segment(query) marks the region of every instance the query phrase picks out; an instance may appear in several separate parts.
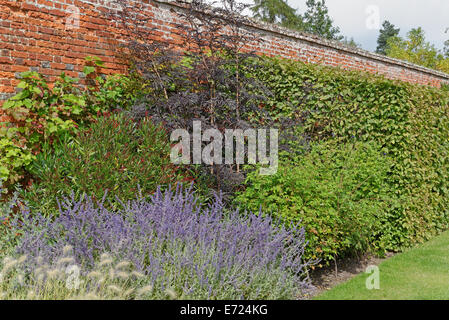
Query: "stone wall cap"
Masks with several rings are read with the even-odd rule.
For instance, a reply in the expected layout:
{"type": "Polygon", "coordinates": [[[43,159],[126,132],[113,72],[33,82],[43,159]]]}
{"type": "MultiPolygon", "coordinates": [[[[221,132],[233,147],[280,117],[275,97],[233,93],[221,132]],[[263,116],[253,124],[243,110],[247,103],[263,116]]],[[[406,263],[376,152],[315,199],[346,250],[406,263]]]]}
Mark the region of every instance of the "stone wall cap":
{"type": "MultiPolygon", "coordinates": [[[[293,30],[273,24],[264,22],[248,17],[248,21],[247,26],[258,29],[262,31],[273,33],[285,37],[293,38],[299,40],[330,48],[357,56],[363,57],[404,68],[411,69],[447,80],[449,82],[449,74],[422,66],[406,61],[371,52],[364,49],[352,47],[338,41],[325,39],[315,35],[300,31],[293,30]]],[[[183,5],[173,0],[152,0],[156,2],[183,8],[183,5]]]]}

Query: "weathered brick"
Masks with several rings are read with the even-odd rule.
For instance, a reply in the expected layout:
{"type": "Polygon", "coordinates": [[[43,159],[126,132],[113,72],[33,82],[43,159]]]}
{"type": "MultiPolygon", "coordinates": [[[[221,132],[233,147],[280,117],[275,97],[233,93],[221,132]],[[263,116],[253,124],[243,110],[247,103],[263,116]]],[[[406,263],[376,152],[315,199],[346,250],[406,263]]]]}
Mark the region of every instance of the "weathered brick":
{"type": "MultiPolygon", "coordinates": [[[[31,69],[41,72],[53,81],[63,70],[73,76],[80,76],[85,57],[89,55],[96,55],[106,62],[101,72],[108,74],[125,72],[125,66],[118,53],[117,44],[126,37],[126,33],[117,21],[111,21],[107,15],[108,11],[107,0],[32,0],[12,1],[0,0],[0,102],[16,91],[14,87],[21,72],[31,69]],[[73,5],[80,9],[80,17],[79,30],[71,29],[67,23],[74,12],[73,5]]],[[[263,43],[246,43],[243,51],[272,56],[276,55],[309,63],[318,63],[348,69],[360,70],[383,75],[388,78],[439,87],[441,83],[449,81],[448,75],[358,49],[350,48],[338,43],[328,41],[309,35],[291,31],[272,25],[257,23],[256,29],[249,26],[253,32],[259,32],[264,39],[263,43]]],[[[155,0],[146,0],[147,7],[144,14],[151,19],[148,24],[156,28],[152,35],[152,39],[170,42],[175,49],[182,49],[182,30],[177,29],[176,24],[186,23],[175,13],[182,9],[177,5],[155,0]]]]}

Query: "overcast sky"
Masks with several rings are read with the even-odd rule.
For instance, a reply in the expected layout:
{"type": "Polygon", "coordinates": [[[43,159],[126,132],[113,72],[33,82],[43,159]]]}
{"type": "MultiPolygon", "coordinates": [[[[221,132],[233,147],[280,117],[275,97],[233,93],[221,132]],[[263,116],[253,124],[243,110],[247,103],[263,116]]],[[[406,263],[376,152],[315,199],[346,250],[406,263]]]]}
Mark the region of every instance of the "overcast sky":
{"type": "MultiPolygon", "coordinates": [[[[410,29],[416,27],[421,26],[426,33],[426,39],[441,49],[445,40],[449,39],[449,32],[445,34],[445,30],[449,27],[449,0],[326,0],[330,16],[334,19],[335,25],[339,26],[343,34],[349,38],[353,37],[356,42],[362,45],[364,49],[374,51],[377,46],[377,39],[379,31],[371,28],[376,26],[375,19],[378,11],[381,23],[385,20],[389,20],[393,24],[401,29],[401,36],[405,36],[410,29]]],[[[306,0],[287,0],[290,6],[299,9],[298,13],[303,13],[306,7],[306,0]]]]}

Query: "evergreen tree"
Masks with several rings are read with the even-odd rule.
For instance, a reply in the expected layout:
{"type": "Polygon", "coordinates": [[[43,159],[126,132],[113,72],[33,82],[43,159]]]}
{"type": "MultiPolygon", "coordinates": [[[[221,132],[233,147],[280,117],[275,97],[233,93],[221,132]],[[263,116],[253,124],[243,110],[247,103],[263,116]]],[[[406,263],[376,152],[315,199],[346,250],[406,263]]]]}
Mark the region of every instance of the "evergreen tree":
{"type": "Polygon", "coordinates": [[[301,17],[296,13],[296,9],[289,6],[286,0],[254,0],[254,5],[250,8],[253,12],[255,18],[259,19],[265,22],[273,23],[278,24],[285,27],[298,30],[302,30],[302,24],[301,17]]]}
{"type": "Polygon", "coordinates": [[[314,34],[326,39],[337,40],[341,41],[344,37],[339,34],[341,30],[333,25],[333,20],[329,17],[328,9],[326,5],[325,0],[307,0],[307,9],[302,17],[303,23],[303,29],[308,32],[314,34]]]}
{"type": "MultiPolygon", "coordinates": [[[[340,33],[340,28],[333,26],[333,21],[329,15],[325,0],[306,0],[307,10],[303,15],[297,13],[296,9],[292,8],[287,2],[287,0],[254,0],[254,4],[251,8],[255,18],[271,23],[275,23],[288,28],[315,34],[323,38],[341,41],[345,38],[340,33]]],[[[344,43],[354,46],[360,46],[354,41],[348,40],[344,43]]]]}
{"type": "Polygon", "coordinates": [[[399,35],[400,30],[399,28],[395,28],[395,26],[388,21],[384,21],[382,25],[382,28],[378,37],[377,41],[378,47],[377,45],[376,53],[382,54],[385,55],[387,54],[387,43],[389,38],[395,37],[399,35]]]}

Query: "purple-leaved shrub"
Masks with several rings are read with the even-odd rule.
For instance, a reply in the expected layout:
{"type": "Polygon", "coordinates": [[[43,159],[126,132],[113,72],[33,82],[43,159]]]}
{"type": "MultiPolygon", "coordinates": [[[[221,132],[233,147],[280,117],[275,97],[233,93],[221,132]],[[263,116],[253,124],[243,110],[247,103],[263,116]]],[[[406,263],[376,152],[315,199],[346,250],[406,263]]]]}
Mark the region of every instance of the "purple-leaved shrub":
{"type": "Polygon", "coordinates": [[[66,246],[73,247],[73,258],[84,274],[91,272],[103,252],[110,252],[116,261],[130,261],[135,269],[145,275],[145,282],[158,292],[173,291],[177,297],[189,299],[294,299],[303,297],[311,288],[307,274],[309,263],[302,260],[305,244],[303,229],[286,229],[270,218],[259,215],[226,210],[219,194],[209,206],[201,205],[190,189],[179,186],[174,190],[158,191],[147,200],[139,196],[135,200],[122,203],[122,208],[115,211],[105,208],[102,201],[96,202],[87,197],[77,200],[73,197],[61,203],[59,216],[51,218],[38,214],[26,212],[11,222],[12,233],[20,233],[16,248],[17,254],[25,254],[31,258],[40,257],[50,264],[59,259],[58,253],[66,246]]]}

